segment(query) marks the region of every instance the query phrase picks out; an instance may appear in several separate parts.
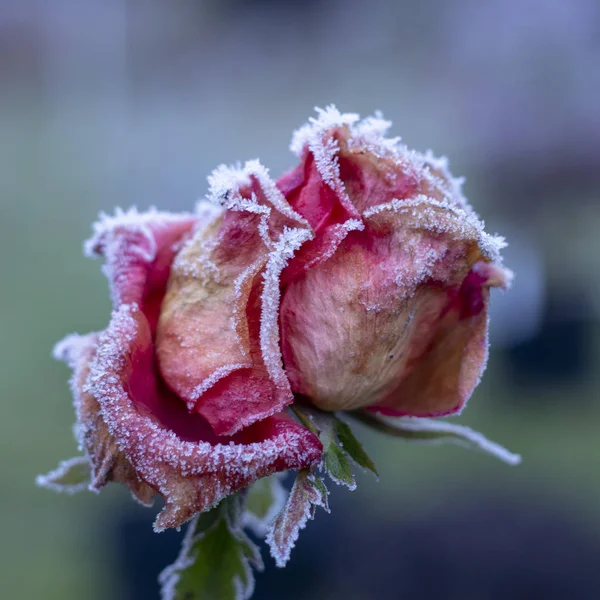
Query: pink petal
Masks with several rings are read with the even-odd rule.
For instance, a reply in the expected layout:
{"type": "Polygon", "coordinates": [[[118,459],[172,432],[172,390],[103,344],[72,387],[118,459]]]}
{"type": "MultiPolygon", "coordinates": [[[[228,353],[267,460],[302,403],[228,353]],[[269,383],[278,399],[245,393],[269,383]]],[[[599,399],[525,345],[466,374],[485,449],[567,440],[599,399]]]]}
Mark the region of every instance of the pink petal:
{"type": "Polygon", "coordinates": [[[324,410],[347,410],[376,405],[394,406],[410,404],[405,414],[439,414],[456,410],[470,394],[485,363],[486,306],[489,285],[500,285],[497,274],[491,278],[475,263],[481,259],[483,243],[482,225],[462,209],[448,206],[426,197],[382,205],[364,213],[365,230],[350,232],[333,256],[290,283],[285,292],[281,309],[282,345],[287,374],[294,392],[305,396],[324,410]],[[400,391],[413,372],[430,379],[431,393],[422,396],[412,387],[410,398],[400,391]],[[438,361],[450,350],[455,354],[445,365],[455,376],[452,388],[438,361]],[[434,389],[433,378],[445,382],[434,389]]]}
{"type": "Polygon", "coordinates": [[[80,450],[84,450],[91,466],[92,474],[90,489],[98,491],[110,481],[121,483],[129,488],[135,498],[144,505],[151,505],[156,492],[138,477],[132,465],[119,448],[115,440],[109,432],[100,412],[100,406],[95,397],[89,393],[86,384],[89,374],[91,361],[95,355],[98,342],[99,334],[94,333],[83,336],[70,335],[55,346],[54,355],[57,359],[65,361],[73,370],[71,385],[76,415],[75,434],[80,450]]]}
{"type": "Polygon", "coordinates": [[[194,410],[203,416],[218,435],[230,435],[281,410],[294,400],[281,363],[279,344],[278,314],[281,272],[299,247],[313,235],[305,220],[295,212],[259,164],[253,160],[242,170],[219,168],[211,178],[212,195],[229,209],[222,218],[190,239],[176,257],[162,309],[157,338],[157,352],[161,373],[168,386],[194,410]]]}
{"type": "Polygon", "coordinates": [[[122,453],[126,456],[141,479],[164,497],[167,504],[154,525],[157,530],[179,526],[196,513],[206,510],[228,495],[257,479],[273,472],[310,466],[319,461],[323,449],[318,438],[283,414],[270,417],[229,438],[216,436],[207,421],[199,415],[190,415],[181,401],[163,385],[156,372],[150,327],[143,313],[134,305],[122,305],[114,314],[108,329],[100,335],[87,383],[88,392],[99,402],[102,418],[122,453]]]}
{"type": "Polygon", "coordinates": [[[100,255],[105,257],[105,265],[103,269],[109,281],[114,308],[118,308],[122,304],[137,303],[145,313],[154,331],[155,329],[172,262],[179,245],[183,239],[199,221],[199,217],[188,214],[176,214],[157,211],[153,209],[145,213],[139,213],[134,209],[124,212],[118,209],[114,217],[102,215],[100,221],[94,225],[95,234],[85,245],[86,253],[91,256],[100,255]]]}

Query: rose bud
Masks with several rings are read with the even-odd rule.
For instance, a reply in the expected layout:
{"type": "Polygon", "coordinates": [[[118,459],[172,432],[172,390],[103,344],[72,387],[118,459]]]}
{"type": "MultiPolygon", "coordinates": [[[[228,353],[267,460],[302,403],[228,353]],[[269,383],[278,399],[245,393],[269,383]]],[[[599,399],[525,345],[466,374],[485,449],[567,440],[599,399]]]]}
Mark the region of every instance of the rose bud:
{"type": "Polygon", "coordinates": [[[295,134],[292,145],[301,162],[275,183],[257,160],[238,168],[219,167],[209,179],[212,211],[203,202],[195,215],[119,213],[102,219],[86,249],[104,256],[114,304],[112,320],[104,333],[68,337],[56,350],[74,369],[72,384],[78,417],[77,436],[92,465],[92,490],[112,480],[126,484],[137,498],[146,503],[158,492],[167,502],[155,528],[175,527],[261,477],[289,469],[311,469],[322,460],[323,446],[316,434],[291,418],[287,405],[308,402],[327,412],[366,408],[392,415],[433,416],[458,412],[473,391],[485,366],[487,351],[487,310],[490,287],[506,287],[511,274],[501,266],[502,238],[490,236],[460,192],[460,181],[451,178],[444,161],[405,149],[398,140],[384,138],[389,124],[378,117],[362,120],[329,108],[295,134]]]}

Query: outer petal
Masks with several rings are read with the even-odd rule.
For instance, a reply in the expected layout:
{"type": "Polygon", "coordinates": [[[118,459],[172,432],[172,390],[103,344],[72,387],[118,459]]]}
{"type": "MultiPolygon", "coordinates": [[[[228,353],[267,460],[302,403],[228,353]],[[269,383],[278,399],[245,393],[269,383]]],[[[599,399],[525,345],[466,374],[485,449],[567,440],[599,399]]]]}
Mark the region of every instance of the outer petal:
{"type": "MultiPolygon", "coordinates": [[[[449,201],[467,211],[471,210],[461,191],[463,180],[452,177],[447,168],[446,158],[437,159],[429,152],[424,155],[409,149],[400,143],[400,138],[386,138],[385,134],[392,124],[378,115],[361,120],[355,114],[341,114],[332,105],[324,110],[318,109],[318,118],[310,119],[309,123],[295,132],[291,146],[301,159],[304,167],[282,177],[278,183],[292,204],[303,214],[301,206],[308,207],[311,213],[318,213],[315,177],[309,174],[310,161],[306,161],[306,154],[312,158],[323,181],[337,197],[340,204],[356,218],[369,208],[398,199],[407,199],[422,194],[439,201],[449,201]],[[299,181],[303,172],[304,182],[299,181]]],[[[319,205],[328,205],[321,196],[319,205]]]]}
{"type": "Polygon", "coordinates": [[[471,393],[485,362],[487,286],[502,284],[498,276],[474,278],[468,275],[471,269],[484,273],[482,247],[486,247],[482,225],[473,215],[454,206],[422,196],[412,200],[396,201],[364,212],[365,231],[350,233],[334,256],[290,284],[285,293],[281,311],[283,355],[293,391],[307,396],[314,404],[326,410],[345,410],[381,404],[405,413],[419,416],[448,413],[458,409],[471,393]],[[405,394],[403,386],[417,375],[429,384],[420,395],[416,378],[405,394]],[[451,359],[446,355],[451,349],[453,354],[451,359]]]}
{"type": "Polygon", "coordinates": [[[428,345],[422,350],[419,344],[409,342],[409,356],[405,375],[393,389],[372,409],[389,415],[440,416],[460,411],[478,383],[486,365],[488,352],[487,325],[487,308],[490,287],[504,286],[508,283],[506,271],[494,265],[479,260],[469,272],[458,289],[451,289],[445,306],[435,322],[422,322],[419,329],[428,331],[428,345]]]}
{"type": "MultiPolygon", "coordinates": [[[[116,308],[128,302],[138,302],[143,308],[149,321],[155,329],[161,302],[164,294],[172,260],[180,241],[202,217],[185,214],[172,214],[153,210],[140,214],[134,209],[124,212],[118,209],[115,216],[102,215],[100,221],[94,225],[94,235],[85,245],[86,255],[105,255],[106,262],[103,269],[109,280],[113,303],[116,308]]],[[[95,355],[100,334],[93,333],[85,336],[70,335],[57,345],[54,352],[56,358],[65,361],[74,370],[71,383],[76,415],[75,435],[81,449],[85,450],[92,467],[91,489],[97,491],[110,481],[120,482],[129,487],[135,497],[143,504],[151,504],[155,491],[139,478],[130,462],[120,450],[101,414],[99,403],[85,386],[89,374],[90,364],[95,355]]]]}
{"type": "Polygon", "coordinates": [[[113,315],[109,328],[100,335],[95,356],[91,364],[86,389],[99,403],[103,421],[119,447],[142,479],[165,498],[166,504],[155,525],[157,530],[180,525],[196,513],[208,509],[227,495],[270,473],[293,468],[304,468],[320,460],[322,447],[317,437],[284,415],[276,416],[263,420],[231,438],[216,437],[206,420],[199,415],[190,415],[178,398],[163,385],[156,373],[151,333],[147,320],[136,305],[122,305],[113,315]]]}
{"type": "Polygon", "coordinates": [[[211,178],[212,198],[222,202],[229,210],[209,228],[196,234],[184,247],[175,260],[158,327],[157,350],[161,373],[168,386],[187,402],[189,408],[203,415],[218,435],[230,435],[249,425],[274,414],[294,400],[281,363],[279,344],[278,314],[281,272],[297,249],[313,235],[308,223],[292,209],[270,179],[265,169],[253,160],[242,170],[219,168],[211,178]]]}
{"type": "Polygon", "coordinates": [[[194,226],[200,226],[210,217],[206,215],[175,214],[157,211],[153,209],[145,213],[139,213],[134,209],[124,212],[117,208],[115,216],[101,215],[101,220],[94,225],[94,236],[85,243],[85,251],[88,256],[101,255],[105,257],[105,264],[103,270],[109,281],[114,308],[118,308],[122,304],[137,302],[146,315],[154,331],[158,317],[173,259],[185,236],[189,234],[194,226]]]}
{"type": "Polygon", "coordinates": [[[85,390],[85,383],[89,374],[90,364],[96,352],[99,334],[93,333],[85,336],[71,335],[56,345],[54,352],[55,357],[66,362],[73,370],[71,385],[76,415],[75,435],[80,448],[85,451],[92,468],[91,490],[98,491],[110,481],[121,483],[127,486],[138,501],[145,505],[152,505],[154,490],[142,481],[137,475],[132,465],[118,447],[101,415],[99,404],[95,398],[85,390]]]}

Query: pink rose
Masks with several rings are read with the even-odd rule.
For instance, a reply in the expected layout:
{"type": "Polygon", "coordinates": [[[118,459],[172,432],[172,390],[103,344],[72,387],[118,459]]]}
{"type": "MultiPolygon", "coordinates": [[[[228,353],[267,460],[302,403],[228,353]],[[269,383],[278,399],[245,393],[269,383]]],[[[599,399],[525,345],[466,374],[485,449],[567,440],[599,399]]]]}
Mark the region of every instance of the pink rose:
{"type": "Polygon", "coordinates": [[[490,287],[507,285],[509,275],[499,262],[503,239],[489,236],[460,192],[460,182],[450,176],[443,161],[414,152],[383,136],[389,124],[378,117],[364,120],[329,108],[295,134],[292,145],[301,163],[275,183],[258,161],[247,162],[244,168],[218,168],[209,179],[211,206],[202,202],[196,214],[138,213],[132,211],[102,218],[86,250],[104,256],[115,310],[104,333],[67,337],[56,350],[74,369],[72,384],[78,416],[77,436],[92,463],[95,490],[112,480],[126,484],[142,502],[149,503],[156,492],[166,499],[155,528],[175,527],[257,479],[281,470],[309,468],[319,463],[323,449],[318,437],[291,418],[285,408],[294,402],[311,403],[328,412],[364,408],[393,415],[434,416],[459,411],[473,391],[485,366],[487,351],[487,309],[490,287]]]}

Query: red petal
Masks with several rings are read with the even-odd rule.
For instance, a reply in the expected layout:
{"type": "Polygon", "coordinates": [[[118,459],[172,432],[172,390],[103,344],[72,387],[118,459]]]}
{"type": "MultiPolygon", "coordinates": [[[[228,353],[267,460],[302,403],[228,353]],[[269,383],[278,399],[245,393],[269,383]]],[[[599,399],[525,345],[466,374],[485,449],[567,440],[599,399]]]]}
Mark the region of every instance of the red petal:
{"type": "Polygon", "coordinates": [[[110,481],[121,483],[129,488],[135,498],[144,505],[151,505],[155,491],[139,478],[132,465],[119,448],[102,417],[99,403],[86,387],[91,362],[96,352],[99,334],[93,333],[84,336],[70,335],[56,345],[54,352],[55,357],[66,362],[73,370],[71,385],[76,415],[75,433],[80,449],[84,449],[90,463],[92,472],[90,489],[98,491],[110,481]]]}
{"type": "Polygon", "coordinates": [[[312,234],[305,220],[293,210],[258,163],[252,161],[241,171],[219,168],[211,179],[213,196],[223,202],[229,209],[222,219],[198,234],[186,244],[175,260],[158,327],[157,352],[162,376],[172,390],[187,402],[189,408],[204,416],[218,435],[230,435],[251,424],[280,411],[294,399],[281,364],[278,321],[280,275],[288,260],[312,234]]]}
{"type": "Polygon", "coordinates": [[[126,212],[118,210],[113,218],[103,214],[100,221],[95,224],[95,234],[86,244],[86,252],[90,255],[103,255],[106,260],[104,271],[109,280],[114,308],[118,308],[122,304],[137,303],[145,313],[154,332],[157,323],[160,309],[170,271],[171,264],[182,238],[192,230],[200,218],[187,214],[174,214],[151,210],[146,213],[138,213],[134,208],[126,212]]]}
{"type": "Polygon", "coordinates": [[[332,257],[291,282],[285,292],[281,310],[282,347],[287,373],[294,393],[302,394],[323,410],[347,410],[376,405],[393,406],[402,405],[406,414],[419,415],[441,414],[455,410],[468,398],[485,362],[485,345],[487,288],[500,283],[475,267],[472,275],[466,276],[474,262],[480,259],[480,225],[461,210],[447,207],[431,199],[422,198],[415,202],[391,204],[366,214],[366,229],[349,233],[332,257]],[[413,371],[429,381],[426,395],[413,387],[408,394],[402,393],[404,382],[412,378],[413,371]],[[451,374],[443,374],[443,366],[454,375],[454,388],[450,384],[451,374]],[[442,351],[453,355],[444,360],[442,351]],[[434,391],[434,379],[440,383],[434,391]]]}
{"type": "Polygon", "coordinates": [[[503,269],[495,265],[481,261],[475,264],[459,287],[449,290],[447,302],[434,323],[422,323],[414,331],[427,331],[428,342],[425,347],[414,344],[405,373],[399,384],[382,402],[370,408],[389,415],[402,416],[434,417],[460,412],[477,385],[486,366],[488,351],[487,328],[487,308],[491,286],[506,286],[508,275],[503,269]]]}
{"type": "Polygon", "coordinates": [[[108,328],[100,337],[97,351],[91,367],[88,385],[90,392],[100,403],[103,419],[119,447],[143,480],[164,496],[166,504],[155,525],[157,530],[180,525],[196,513],[206,510],[228,495],[257,479],[277,471],[306,467],[320,461],[322,445],[316,436],[284,415],[273,416],[247,428],[233,437],[216,437],[206,420],[199,415],[190,415],[178,398],[163,385],[155,370],[150,328],[142,312],[135,306],[123,305],[115,312],[108,328]]]}

